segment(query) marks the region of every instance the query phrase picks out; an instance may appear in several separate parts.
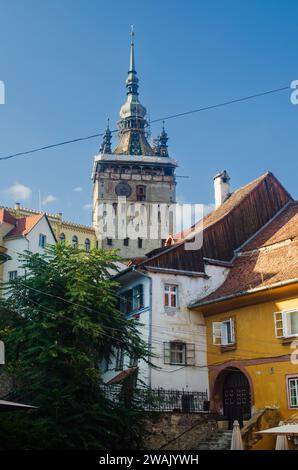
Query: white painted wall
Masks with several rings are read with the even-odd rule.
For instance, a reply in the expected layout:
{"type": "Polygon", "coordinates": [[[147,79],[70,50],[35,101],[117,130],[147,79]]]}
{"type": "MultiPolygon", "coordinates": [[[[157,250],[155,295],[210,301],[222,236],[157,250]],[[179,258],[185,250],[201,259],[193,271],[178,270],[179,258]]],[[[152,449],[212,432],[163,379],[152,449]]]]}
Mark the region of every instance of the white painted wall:
{"type": "Polygon", "coordinates": [[[24,275],[24,270],[20,267],[21,263],[19,260],[19,254],[24,252],[28,250],[34,253],[43,253],[44,249],[39,246],[39,234],[43,234],[46,235],[46,244],[55,244],[55,240],[51,230],[47,221],[44,216],[33,228],[26,237],[22,236],[17,238],[7,239],[4,242],[7,249],[7,253],[11,258],[11,260],[6,261],[3,266],[3,281],[6,282],[9,280],[9,271],[18,271],[18,275],[24,275]]]}
{"type": "MultiPolygon", "coordinates": [[[[140,313],[140,332],[143,339],[148,343],[150,335],[150,322],[152,324],[152,339],[151,343],[152,351],[155,355],[151,360],[157,368],[150,367],[143,361],[139,363],[139,379],[153,388],[176,389],[194,391],[206,391],[208,387],[208,376],[206,350],[206,335],[203,315],[188,309],[189,303],[199,298],[207,295],[219,287],[225,279],[228,273],[227,268],[206,264],[205,269],[209,278],[194,277],[178,274],[169,274],[150,272],[145,272],[152,279],[152,321],[150,321],[150,280],[140,273],[132,280],[125,281],[130,277],[126,274],[122,276],[122,286],[119,295],[125,290],[142,283],[144,290],[144,307],[140,313]],[[164,364],[164,342],[181,341],[187,343],[195,344],[195,366],[180,366],[164,364]],[[177,308],[164,307],[164,285],[169,283],[178,285],[178,304],[177,308]]],[[[104,373],[103,378],[105,383],[120,372],[113,369],[116,361],[112,361],[109,372],[104,373]]],[[[128,361],[125,361],[124,369],[128,367],[128,361]]]]}

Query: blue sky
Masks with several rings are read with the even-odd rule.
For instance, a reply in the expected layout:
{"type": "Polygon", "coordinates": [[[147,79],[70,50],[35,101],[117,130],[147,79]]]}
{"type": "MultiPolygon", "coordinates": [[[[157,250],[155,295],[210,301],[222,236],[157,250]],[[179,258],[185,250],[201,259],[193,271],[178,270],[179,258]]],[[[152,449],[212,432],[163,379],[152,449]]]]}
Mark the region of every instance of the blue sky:
{"type": "MultiPolygon", "coordinates": [[[[189,1],[157,0],[146,1],[60,0],[0,0],[0,78],[6,85],[6,105],[0,105],[0,156],[102,131],[109,116],[113,129],[118,119],[119,108],[125,99],[125,82],[128,66],[130,25],[134,24],[136,36],[136,63],[140,85],[140,99],[150,113],[152,119],[288,85],[298,77],[297,53],[298,35],[297,23],[298,3],[291,1],[261,0],[189,1]]],[[[178,178],[177,196],[183,202],[213,203],[213,175],[220,170],[228,169],[233,190],[270,169],[297,199],[297,162],[298,146],[297,131],[298,107],[291,104],[289,91],[280,93],[166,122],[171,156],[179,160],[178,175],[189,175],[188,179],[178,178]]],[[[31,190],[23,191],[25,199],[19,201],[25,206],[38,209],[39,191],[43,200],[52,195],[42,208],[50,212],[63,212],[65,218],[83,223],[91,223],[91,211],[85,208],[91,202],[92,184],[90,179],[93,157],[98,151],[100,138],[69,145],[0,163],[0,204],[13,205],[23,185],[31,190]]],[[[160,132],[160,123],[151,128],[153,136],[160,132]]]]}

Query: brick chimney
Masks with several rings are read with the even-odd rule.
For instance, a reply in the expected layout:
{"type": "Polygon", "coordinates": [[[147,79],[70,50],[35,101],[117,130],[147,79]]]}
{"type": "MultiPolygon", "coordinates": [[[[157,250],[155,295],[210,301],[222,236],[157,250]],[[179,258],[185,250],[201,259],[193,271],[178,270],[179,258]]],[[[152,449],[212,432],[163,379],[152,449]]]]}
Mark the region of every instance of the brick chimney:
{"type": "Polygon", "coordinates": [[[215,203],[215,208],[219,207],[228,198],[230,194],[230,186],[229,182],[230,178],[226,170],[224,170],[214,176],[214,181],[215,203]]]}

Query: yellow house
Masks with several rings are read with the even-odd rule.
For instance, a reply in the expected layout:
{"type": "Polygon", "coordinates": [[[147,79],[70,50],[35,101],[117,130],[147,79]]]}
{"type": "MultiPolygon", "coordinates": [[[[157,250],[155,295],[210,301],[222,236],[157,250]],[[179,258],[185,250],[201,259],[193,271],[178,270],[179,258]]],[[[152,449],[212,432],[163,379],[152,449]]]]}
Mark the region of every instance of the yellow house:
{"type": "MultiPolygon", "coordinates": [[[[298,410],[298,202],[291,202],[285,207],[254,237],[237,251],[232,267],[224,283],[216,291],[192,304],[192,308],[203,313],[206,323],[207,345],[207,353],[210,387],[210,408],[228,422],[230,428],[235,418],[248,428],[248,424],[254,424],[254,431],[275,424],[280,420],[285,421],[297,416],[298,410]],[[266,422],[263,418],[269,409],[272,417],[266,422]],[[270,422],[275,411],[275,422],[270,422]]],[[[250,447],[254,449],[274,449],[274,438],[265,437],[257,441],[253,439],[250,447]]]]}
{"type": "MultiPolygon", "coordinates": [[[[62,213],[56,214],[50,214],[46,213],[47,217],[50,223],[57,240],[65,241],[71,244],[76,245],[81,248],[91,249],[97,247],[97,241],[95,231],[93,227],[75,223],[73,222],[62,220],[62,213]]],[[[41,212],[22,207],[18,202],[14,208],[6,208],[13,216],[17,217],[32,216],[41,212]]]]}

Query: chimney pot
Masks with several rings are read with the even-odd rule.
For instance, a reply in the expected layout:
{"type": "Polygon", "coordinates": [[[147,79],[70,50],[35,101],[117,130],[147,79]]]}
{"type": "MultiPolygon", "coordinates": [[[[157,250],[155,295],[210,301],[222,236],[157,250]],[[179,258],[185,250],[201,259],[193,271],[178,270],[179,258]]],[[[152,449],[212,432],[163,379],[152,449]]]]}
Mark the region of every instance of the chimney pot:
{"type": "Polygon", "coordinates": [[[219,207],[222,204],[226,201],[230,194],[230,183],[229,185],[230,178],[226,170],[223,171],[218,173],[214,176],[214,181],[215,203],[215,208],[219,207]]]}

